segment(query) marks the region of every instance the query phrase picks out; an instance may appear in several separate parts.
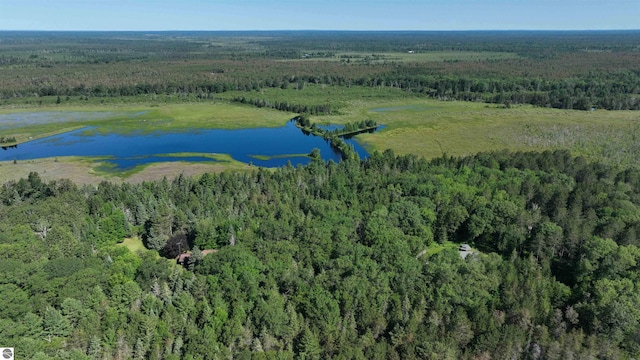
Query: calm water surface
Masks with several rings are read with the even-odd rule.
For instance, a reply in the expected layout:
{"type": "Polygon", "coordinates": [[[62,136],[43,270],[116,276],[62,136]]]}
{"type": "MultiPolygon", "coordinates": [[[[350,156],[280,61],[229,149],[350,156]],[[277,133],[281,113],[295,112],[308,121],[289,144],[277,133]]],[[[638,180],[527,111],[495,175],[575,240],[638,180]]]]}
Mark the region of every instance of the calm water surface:
{"type": "MultiPolygon", "coordinates": [[[[273,167],[284,166],[290,161],[293,165],[306,164],[311,160],[304,156],[316,148],[320,149],[323,159],[337,162],[341,160],[340,154],[332,149],[327,141],[319,137],[304,134],[291,121],[284,126],[277,128],[258,128],[233,130],[211,129],[200,129],[187,131],[120,134],[101,134],[90,127],[20,144],[16,147],[0,150],[0,161],[25,160],[49,157],[74,156],[103,156],[117,168],[122,170],[149,163],[171,161],[216,161],[210,158],[199,156],[172,157],[166,155],[174,153],[193,153],[230,154],[233,159],[247,163],[251,162],[257,166],[273,167]]],[[[352,139],[347,139],[362,159],[369,155],[364,148],[352,139]]]]}

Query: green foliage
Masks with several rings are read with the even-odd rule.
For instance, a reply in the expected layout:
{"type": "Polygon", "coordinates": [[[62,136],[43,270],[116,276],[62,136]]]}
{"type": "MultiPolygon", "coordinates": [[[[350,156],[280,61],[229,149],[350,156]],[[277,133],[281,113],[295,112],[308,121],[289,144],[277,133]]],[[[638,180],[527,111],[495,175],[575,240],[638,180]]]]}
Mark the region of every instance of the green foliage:
{"type": "Polygon", "coordinates": [[[10,137],[0,136],[0,144],[14,143],[16,142],[16,138],[14,137],[10,137]]]}
{"type": "Polygon", "coordinates": [[[0,208],[0,243],[4,258],[0,263],[0,297],[5,305],[0,311],[0,342],[18,344],[24,357],[97,358],[213,358],[218,357],[299,358],[494,358],[633,357],[639,350],[636,336],[640,330],[639,251],[640,175],[637,169],[619,169],[573,157],[563,151],[535,153],[488,153],[462,158],[445,157],[429,161],[412,156],[396,156],[389,150],[362,161],[348,160],[338,163],[313,162],[303,167],[215,174],[136,184],[110,184],[60,191],[33,175],[27,180],[6,185],[2,191],[18,193],[18,201],[6,201],[0,208]],[[132,253],[127,247],[112,244],[129,222],[152,250],[132,253]],[[193,259],[180,267],[167,248],[178,235],[193,259]],[[462,259],[457,247],[470,243],[473,253],[462,259]]]}
{"type": "Polygon", "coordinates": [[[171,236],[173,231],[172,219],[173,215],[172,210],[165,204],[157,208],[156,211],[145,224],[146,230],[146,247],[155,250],[162,250],[171,236]]]}
{"type": "Polygon", "coordinates": [[[0,304],[4,304],[0,310],[0,318],[4,318],[17,319],[22,317],[29,309],[29,302],[28,295],[25,291],[10,282],[9,284],[0,284],[0,304]]]}
{"type": "Polygon", "coordinates": [[[44,313],[43,326],[44,331],[43,334],[50,339],[53,337],[64,337],[69,335],[71,331],[71,326],[68,320],[56,309],[51,307],[47,307],[44,313]]]}

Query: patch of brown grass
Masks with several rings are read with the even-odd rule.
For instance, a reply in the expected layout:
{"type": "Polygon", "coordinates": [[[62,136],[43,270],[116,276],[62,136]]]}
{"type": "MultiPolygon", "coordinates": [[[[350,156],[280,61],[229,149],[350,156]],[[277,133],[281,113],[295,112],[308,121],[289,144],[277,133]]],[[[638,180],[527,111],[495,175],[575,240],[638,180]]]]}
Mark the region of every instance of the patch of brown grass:
{"type": "MultiPolygon", "coordinates": [[[[230,169],[230,165],[212,164],[200,164],[177,162],[169,162],[165,163],[158,163],[147,166],[142,170],[121,180],[124,182],[137,183],[161,179],[165,177],[170,181],[181,174],[185,176],[198,176],[207,173],[211,173],[222,172],[230,169]]],[[[234,171],[241,170],[248,170],[252,168],[248,165],[245,166],[239,165],[232,166],[234,171]]]]}
{"type": "Polygon", "coordinates": [[[0,185],[10,181],[16,181],[22,178],[27,178],[29,173],[33,172],[37,172],[44,181],[49,181],[63,179],[70,179],[77,184],[96,184],[104,180],[112,180],[104,175],[96,174],[93,169],[94,163],[81,160],[72,157],[61,160],[50,158],[18,161],[14,165],[13,161],[8,161],[0,162],[0,185]]]}
{"type": "Polygon", "coordinates": [[[79,185],[88,184],[97,184],[104,180],[116,183],[139,183],[145,181],[159,180],[165,177],[170,180],[182,174],[186,176],[197,176],[209,172],[222,172],[226,170],[242,171],[251,170],[251,166],[240,163],[224,164],[199,164],[179,162],[171,162],[152,164],[137,172],[125,177],[97,172],[93,169],[101,164],[92,161],[73,157],[55,159],[51,158],[19,161],[15,164],[11,161],[0,162],[0,185],[10,181],[16,181],[22,178],[27,178],[30,172],[37,172],[43,180],[47,182],[55,180],[68,179],[79,185]]]}

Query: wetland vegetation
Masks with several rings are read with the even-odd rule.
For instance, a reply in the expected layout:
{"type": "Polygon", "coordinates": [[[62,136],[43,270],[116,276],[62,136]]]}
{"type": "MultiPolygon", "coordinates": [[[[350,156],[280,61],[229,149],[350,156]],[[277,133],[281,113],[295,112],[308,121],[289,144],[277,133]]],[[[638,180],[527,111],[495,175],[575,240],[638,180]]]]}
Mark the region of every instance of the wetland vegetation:
{"type": "MultiPolygon", "coordinates": [[[[223,153],[228,154],[234,160],[259,166],[272,167],[283,166],[290,162],[293,166],[310,162],[308,155],[315,149],[319,150],[322,158],[327,161],[331,160],[337,162],[353,153],[364,159],[369,155],[360,145],[349,139],[338,139],[347,135],[353,135],[354,131],[339,133],[330,132],[330,136],[317,136],[298,128],[290,121],[279,127],[268,128],[228,129],[207,129],[195,128],[175,130],[155,130],[143,132],[125,132],[117,129],[113,132],[94,127],[87,127],[14,146],[0,153],[0,161],[16,160],[20,161],[51,157],[75,156],[96,157],[101,163],[112,165],[113,170],[128,170],[144,164],[171,161],[204,162],[216,162],[215,155],[223,153]],[[192,156],[169,156],[176,153],[188,153],[192,156]]],[[[374,131],[375,127],[368,127],[365,131],[374,131]]]]}
{"type": "Polygon", "coordinates": [[[152,128],[209,128],[276,127],[297,114],[309,114],[317,124],[344,124],[373,118],[387,128],[375,136],[363,135],[356,140],[368,148],[382,150],[389,148],[401,154],[411,153],[431,158],[443,155],[469,155],[476,152],[506,148],[519,150],[570,149],[574,154],[623,165],[636,164],[631,135],[620,141],[612,141],[618,134],[635,134],[635,112],[619,111],[638,108],[640,101],[637,31],[571,32],[380,32],[295,32],[77,33],[1,32],[0,66],[6,71],[0,72],[0,112],[0,135],[21,142],[76,129],[97,122],[144,132],[152,128]],[[25,118],[17,128],[2,121],[2,116],[15,116],[16,112],[38,112],[49,121],[33,124],[25,118]],[[574,141],[544,133],[547,128],[569,129],[584,140],[574,141]],[[406,133],[410,141],[396,141],[406,133]],[[394,111],[379,111],[388,104],[394,111]],[[69,112],[60,119],[54,115],[69,112]],[[599,133],[594,137],[583,133],[599,133]]]}
{"type": "Polygon", "coordinates": [[[0,184],[0,345],[15,346],[17,359],[216,359],[415,359],[611,359],[640,357],[640,66],[640,31],[560,32],[18,32],[0,31],[0,138],[0,184]],[[62,153],[54,142],[70,142],[85,149],[62,153]],[[463,259],[458,252],[460,244],[470,244],[473,254],[463,259]],[[30,159],[17,154],[40,147],[41,154],[30,159]],[[181,265],[175,261],[180,254],[189,256],[181,265]]]}

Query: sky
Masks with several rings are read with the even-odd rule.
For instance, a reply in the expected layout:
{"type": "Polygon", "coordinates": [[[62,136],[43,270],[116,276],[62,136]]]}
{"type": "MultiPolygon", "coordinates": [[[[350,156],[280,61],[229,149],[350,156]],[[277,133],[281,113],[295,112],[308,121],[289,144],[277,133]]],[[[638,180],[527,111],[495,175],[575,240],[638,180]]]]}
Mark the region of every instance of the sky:
{"type": "Polygon", "coordinates": [[[118,31],[205,30],[599,30],[640,29],[640,0],[366,0],[127,0],[0,0],[0,30],[114,30],[118,31]]]}

